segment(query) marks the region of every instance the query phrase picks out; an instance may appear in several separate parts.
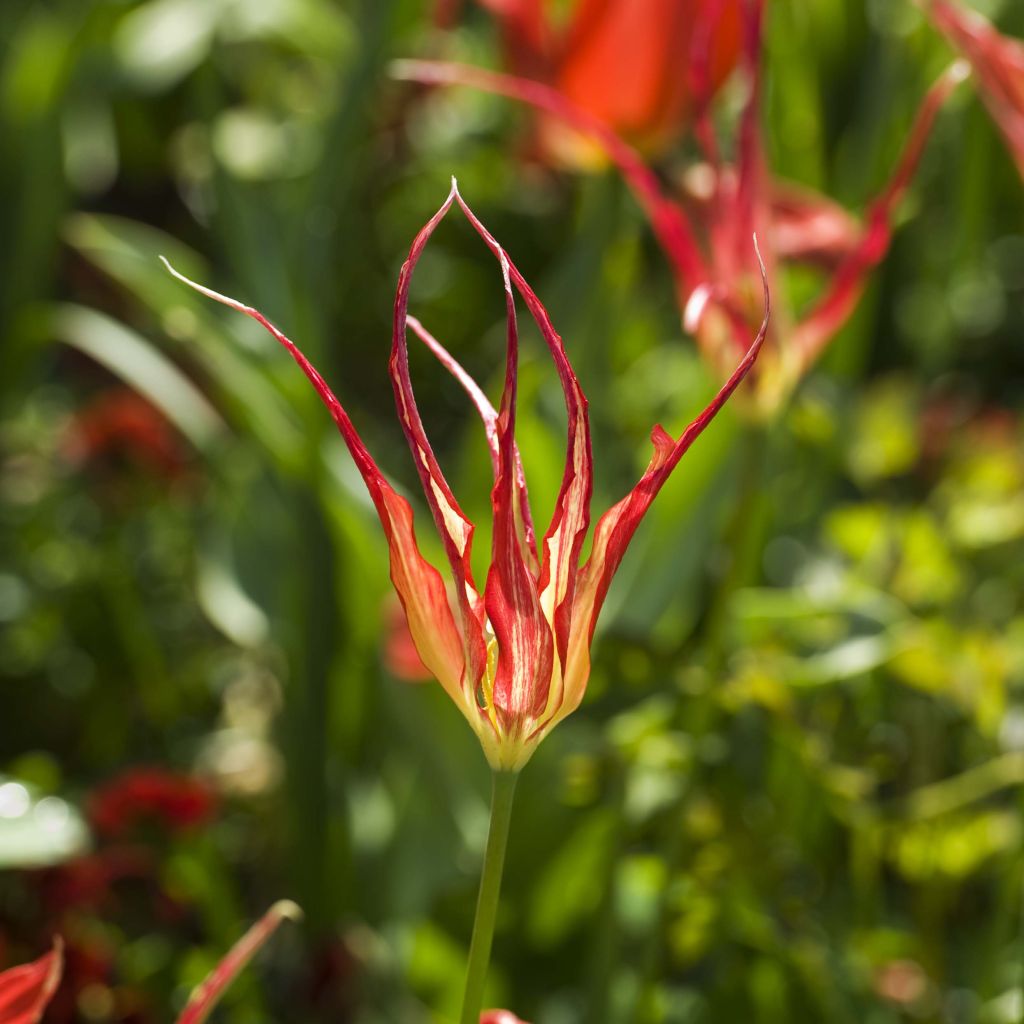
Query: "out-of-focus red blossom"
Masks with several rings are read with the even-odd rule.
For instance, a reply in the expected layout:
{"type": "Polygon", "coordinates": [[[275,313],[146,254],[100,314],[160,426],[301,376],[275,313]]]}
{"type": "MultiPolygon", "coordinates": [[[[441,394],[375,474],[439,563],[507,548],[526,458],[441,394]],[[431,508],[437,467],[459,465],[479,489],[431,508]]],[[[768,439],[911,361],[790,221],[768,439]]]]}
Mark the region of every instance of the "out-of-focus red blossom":
{"type": "MultiPolygon", "coordinates": [[[[296,920],[301,914],[298,907],[289,901],[280,901],[246,932],[193,992],[176,1024],[203,1024],[229,985],[285,919],[296,920]]],[[[61,980],[63,964],[63,942],[57,938],[51,951],[33,963],[12,968],[0,974],[0,1024],[36,1024],[56,993],[61,980]]]]}
{"type": "Polygon", "coordinates": [[[433,678],[431,673],[420,658],[405,615],[400,602],[391,598],[387,603],[385,610],[383,658],[386,669],[395,678],[405,682],[416,683],[429,681],[433,678]]]}
{"type": "Polygon", "coordinates": [[[500,94],[528,104],[592,139],[616,165],[646,213],[662,248],[673,266],[684,323],[717,373],[735,364],[760,316],[760,261],[750,241],[753,235],[764,241],[770,292],[777,296],[780,267],[789,261],[821,266],[829,275],[815,303],[798,315],[784,308],[775,314],[769,340],[739,406],[755,418],[770,419],[855,309],[872,269],[882,260],[889,247],[892,219],[917,167],[940,107],[968,70],[958,61],[927,92],[893,175],[859,223],[828,198],[775,179],[768,170],[760,122],[762,37],[765,0],[747,0],[739,5],[743,24],[742,64],[749,93],[731,146],[723,147],[707,104],[694,111],[693,131],[705,159],[685,176],[681,191],[670,191],[610,122],[568,98],[564,92],[528,78],[495,74],[479,68],[443,62],[401,61],[394,66],[397,77],[428,84],[463,84],[500,94]],[[722,154],[726,148],[736,153],[731,161],[722,154]]]}
{"type": "Polygon", "coordinates": [[[982,98],[1003,134],[1020,172],[1024,178],[1024,42],[1004,36],[982,15],[948,0],[924,0],[925,7],[935,25],[971,64],[979,84],[982,98]]]}
{"type": "Polygon", "coordinates": [[[403,605],[418,654],[471,724],[494,770],[519,771],[546,734],[581,704],[590,673],[590,648],[598,616],[613,577],[642,518],[683,455],[714,418],[753,366],[768,329],[768,289],[763,283],[764,321],[715,398],[676,439],[656,425],[651,434],[653,450],[649,466],[635,487],[597,522],[587,562],[580,564],[584,543],[589,532],[593,469],[587,401],[545,308],[509,257],[468,206],[454,184],[446,200],[416,236],[400,273],[395,303],[390,368],[398,414],[452,572],[451,591],[438,571],[422,557],[414,532],[412,507],[389,485],[336,396],[294,343],[254,309],[171,272],[201,293],[255,319],[283,345],[300,366],[331,413],[374,502],[390,548],[392,581],[403,605]],[[441,220],[456,204],[499,264],[504,288],[507,342],[504,389],[498,411],[476,383],[424,326],[407,312],[411,278],[426,246],[441,220]],[[492,463],[492,558],[483,589],[474,580],[471,550],[475,526],[461,509],[437,461],[416,405],[408,361],[408,335],[410,330],[460,383],[483,421],[492,463]],[[542,536],[534,528],[522,460],[515,440],[519,342],[515,293],[524,301],[551,355],[563,393],[568,424],[564,474],[549,526],[542,536]]]}
{"type": "MultiPolygon", "coordinates": [[[[677,138],[697,109],[705,105],[736,64],[740,51],[740,0],[576,0],[562,16],[553,0],[477,0],[500,21],[507,65],[512,72],[549,84],[578,108],[597,118],[644,151],[658,150],[677,138]]],[[[544,118],[540,132],[543,151],[554,159],[574,164],[591,163],[602,154],[589,140],[565,129],[564,122],[544,118]]]]}
{"type": "Polygon", "coordinates": [[[35,879],[41,902],[51,917],[66,911],[76,911],[109,909],[115,897],[115,886],[126,881],[149,881],[154,873],[153,857],[146,851],[138,848],[118,846],[102,850],[35,873],[35,879]]]}
{"type": "Polygon", "coordinates": [[[482,1013],[480,1020],[480,1024],[528,1024],[528,1022],[523,1021],[508,1010],[495,1010],[491,1009],[482,1013]]]}
{"type": "Polygon", "coordinates": [[[75,463],[91,468],[127,464],[165,480],[179,480],[183,475],[187,465],[186,451],[179,436],[160,411],[135,392],[124,387],[106,391],[73,416],[64,446],[68,458],[75,463]]]}
{"type": "Polygon", "coordinates": [[[125,773],[93,791],[87,805],[89,818],[98,832],[107,837],[118,837],[129,833],[140,824],[155,823],[173,832],[194,828],[210,820],[216,811],[218,804],[215,792],[203,781],[195,777],[168,772],[158,768],[139,768],[125,773]]]}
{"type": "Polygon", "coordinates": [[[61,976],[63,952],[62,942],[58,937],[50,951],[31,963],[14,967],[0,973],[0,1024],[36,1024],[54,994],[61,976]]]}

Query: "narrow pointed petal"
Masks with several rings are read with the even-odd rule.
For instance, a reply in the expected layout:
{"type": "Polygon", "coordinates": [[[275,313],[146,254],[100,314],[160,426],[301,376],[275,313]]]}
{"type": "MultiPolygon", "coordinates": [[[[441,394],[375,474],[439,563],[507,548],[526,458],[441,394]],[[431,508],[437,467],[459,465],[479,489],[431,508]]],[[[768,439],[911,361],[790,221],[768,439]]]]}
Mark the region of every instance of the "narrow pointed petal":
{"type": "Polygon", "coordinates": [[[553,632],[542,612],[535,579],[530,570],[517,526],[516,473],[514,438],[518,366],[518,328],[508,260],[502,248],[485,229],[459,194],[455,194],[461,209],[488,244],[501,266],[506,302],[507,338],[506,372],[501,404],[496,424],[498,449],[498,472],[492,492],[493,522],[492,559],[485,590],[487,615],[497,641],[498,652],[491,692],[485,695],[497,713],[503,732],[532,731],[532,722],[543,712],[548,702],[554,654],[553,632]]]}
{"type": "Polygon", "coordinates": [[[582,570],[576,597],[573,632],[565,683],[565,703],[558,713],[559,719],[576,708],[582,698],[589,671],[589,649],[597,619],[612,579],[639,524],[656,496],[684,454],[711,422],[754,365],[767,334],[770,315],[770,301],[766,271],[761,263],[764,303],[764,318],[756,337],[730,377],[701,414],[690,423],[676,441],[659,426],[654,427],[651,437],[654,450],[650,463],[640,480],[626,496],[601,517],[596,526],[591,555],[582,570]]]}
{"type": "Polygon", "coordinates": [[[399,79],[435,85],[464,85],[513,99],[551,115],[577,131],[594,139],[617,167],[647,215],[659,240],[675,267],[683,297],[707,279],[705,264],[692,229],[680,207],[665,195],[657,177],[634,150],[624,142],[603,122],[575,106],[555,89],[541,83],[518,77],[499,74],[457,63],[412,60],[400,60],[392,64],[392,73],[399,79]]]}
{"type": "Polygon", "coordinates": [[[48,1005],[59,983],[63,967],[63,943],[56,937],[52,950],[31,963],[17,966],[0,973],[0,1024],[37,1024],[48,1005]]]}
{"type": "Polygon", "coordinates": [[[413,273],[432,234],[451,206],[456,194],[455,182],[443,204],[416,236],[400,272],[395,299],[391,355],[389,365],[398,416],[411,451],[427,502],[442,540],[454,577],[466,644],[466,658],[469,675],[474,682],[484,676],[487,660],[484,605],[473,579],[471,555],[474,526],[461,509],[440,467],[429,441],[416,403],[409,369],[407,335],[409,291],[413,273]]]}
{"type": "Polygon", "coordinates": [[[286,900],[277,903],[255,924],[242,937],[195,990],[178,1019],[176,1024],[203,1024],[229,986],[284,920],[296,920],[302,916],[296,904],[286,900]]]}
{"type": "Polygon", "coordinates": [[[890,244],[892,219],[919,164],[938,114],[952,92],[965,78],[968,69],[961,61],[950,67],[930,88],[919,110],[900,159],[886,187],[869,208],[859,243],[838,267],[826,292],[793,332],[793,344],[804,369],[811,364],[852,313],[863,292],[869,274],[885,256],[890,244]]]}
{"type": "Polygon", "coordinates": [[[945,0],[933,0],[926,8],[937,27],[971,64],[981,87],[982,98],[1005,138],[1022,177],[1024,177],[1024,42],[1001,35],[981,14],[945,0]]]}
{"type": "Polygon", "coordinates": [[[524,300],[551,354],[562,388],[568,418],[566,464],[552,519],[541,545],[541,571],[538,583],[544,613],[553,626],[561,665],[564,672],[572,623],[574,595],[580,552],[588,531],[593,480],[591,441],[587,400],[574,374],[562,341],[537,295],[500,246],[460,198],[462,208],[480,235],[507,269],[510,280],[524,300]]]}
{"type": "MultiPolygon", "coordinates": [[[[483,423],[490,453],[495,480],[499,472],[498,414],[478,384],[436,338],[415,317],[408,315],[407,320],[408,326],[457,381],[471,400],[483,423]]],[[[519,502],[520,528],[535,569],[538,562],[535,535],[529,503],[525,474],[517,445],[515,451],[516,473],[519,502]]]]}
{"type": "Polygon", "coordinates": [[[343,407],[324,380],[295,344],[255,309],[194,282],[173,269],[165,260],[166,267],[174,276],[200,293],[256,320],[286,349],[307,377],[334,419],[370,494],[385,532],[390,554],[391,578],[408,617],[409,625],[422,659],[452,698],[472,722],[476,679],[467,677],[463,640],[449,606],[444,583],[439,573],[420,553],[413,528],[413,514],[409,503],[391,487],[373,460],[343,407]]]}

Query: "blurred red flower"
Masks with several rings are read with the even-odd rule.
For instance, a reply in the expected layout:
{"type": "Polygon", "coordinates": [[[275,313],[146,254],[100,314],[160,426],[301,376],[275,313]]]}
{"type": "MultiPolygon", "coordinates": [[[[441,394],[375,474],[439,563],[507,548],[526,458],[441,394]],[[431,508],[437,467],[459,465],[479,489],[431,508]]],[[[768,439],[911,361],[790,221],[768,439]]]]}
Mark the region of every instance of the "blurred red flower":
{"type": "MultiPolygon", "coordinates": [[[[556,16],[551,0],[478,0],[500,21],[507,65],[514,73],[544,82],[557,90],[578,108],[595,117],[645,151],[656,150],[677,139],[697,107],[705,104],[736,64],[741,48],[740,0],[575,0],[563,18],[556,16]]],[[[541,125],[542,147],[548,155],[570,163],[590,162],[602,154],[592,142],[547,119],[541,125]]]]}
{"type": "Polygon", "coordinates": [[[1001,34],[981,14],[946,0],[931,0],[926,8],[935,25],[971,64],[980,86],[982,98],[1005,138],[1022,177],[1024,177],[1024,43],[1001,34]]]}
{"type": "Polygon", "coordinates": [[[93,791],[88,800],[88,815],[97,832],[106,837],[118,837],[129,833],[141,823],[154,822],[173,832],[195,827],[208,821],[217,809],[216,795],[206,783],[196,777],[168,772],[158,768],[141,768],[126,772],[93,791]]]}
{"type": "Polygon", "coordinates": [[[137,393],[127,388],[115,388],[104,392],[72,418],[65,444],[66,455],[74,462],[90,468],[106,468],[127,465],[164,479],[175,480],[183,475],[188,460],[180,438],[161,412],[137,393]]]}
{"type": "Polygon", "coordinates": [[[505,1010],[496,1010],[492,1009],[486,1011],[481,1015],[480,1024],[527,1024],[509,1011],[505,1010]]]}

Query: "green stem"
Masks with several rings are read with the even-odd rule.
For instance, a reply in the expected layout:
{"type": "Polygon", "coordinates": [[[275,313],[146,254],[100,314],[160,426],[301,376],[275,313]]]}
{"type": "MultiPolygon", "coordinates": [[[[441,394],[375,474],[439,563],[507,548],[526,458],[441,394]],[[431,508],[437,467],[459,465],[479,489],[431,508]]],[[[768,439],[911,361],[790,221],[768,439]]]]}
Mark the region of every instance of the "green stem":
{"type": "Polygon", "coordinates": [[[459,1024],[478,1024],[483,1002],[485,981],[489,964],[498,905],[514,795],[517,778],[517,773],[495,772],[492,779],[492,796],[490,822],[469,956],[465,992],[459,1024]]]}

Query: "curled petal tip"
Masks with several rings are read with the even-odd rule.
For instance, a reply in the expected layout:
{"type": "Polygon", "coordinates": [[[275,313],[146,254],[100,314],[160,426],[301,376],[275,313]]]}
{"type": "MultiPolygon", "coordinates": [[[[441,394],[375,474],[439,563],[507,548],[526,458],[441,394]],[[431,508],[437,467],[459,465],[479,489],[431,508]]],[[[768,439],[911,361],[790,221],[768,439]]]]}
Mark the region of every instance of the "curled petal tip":
{"type": "Polygon", "coordinates": [[[303,919],[304,913],[301,907],[293,901],[288,899],[283,899],[275,903],[270,909],[270,913],[278,918],[285,919],[297,922],[303,919]]]}

